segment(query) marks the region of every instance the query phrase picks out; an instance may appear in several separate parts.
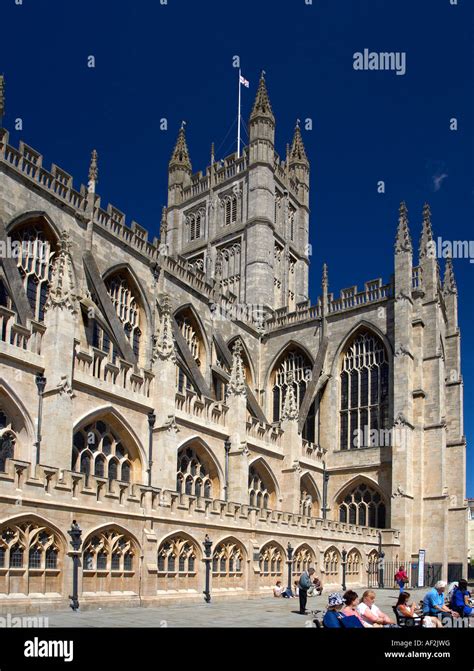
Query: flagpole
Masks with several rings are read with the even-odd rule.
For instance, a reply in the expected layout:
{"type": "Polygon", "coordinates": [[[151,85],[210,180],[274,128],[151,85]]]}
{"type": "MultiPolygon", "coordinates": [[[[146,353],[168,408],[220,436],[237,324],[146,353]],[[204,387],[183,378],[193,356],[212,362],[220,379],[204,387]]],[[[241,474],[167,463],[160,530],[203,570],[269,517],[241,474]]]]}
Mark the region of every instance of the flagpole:
{"type": "Polygon", "coordinates": [[[241,70],[239,67],[238,81],[239,79],[238,94],[238,115],[237,124],[238,128],[237,133],[237,158],[240,158],[240,125],[241,103],[241,70]]]}

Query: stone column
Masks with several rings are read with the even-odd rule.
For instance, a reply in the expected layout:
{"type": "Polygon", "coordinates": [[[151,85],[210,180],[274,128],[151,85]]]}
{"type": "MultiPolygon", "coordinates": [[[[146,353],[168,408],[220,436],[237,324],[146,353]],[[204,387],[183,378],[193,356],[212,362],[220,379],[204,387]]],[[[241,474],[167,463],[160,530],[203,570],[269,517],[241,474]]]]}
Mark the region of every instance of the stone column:
{"type": "Polygon", "coordinates": [[[293,376],[291,372],[288,375],[286,393],[283,407],[282,416],[281,427],[283,431],[283,442],[285,454],[282,471],[281,487],[282,509],[289,512],[298,513],[300,506],[300,480],[302,471],[299,460],[302,455],[302,439],[298,431],[298,408],[295,393],[293,376]]]}
{"type": "Polygon", "coordinates": [[[229,407],[228,415],[229,437],[231,445],[229,453],[228,480],[227,496],[228,500],[237,503],[248,504],[249,500],[248,485],[248,459],[249,453],[246,442],[247,399],[244,368],[241,353],[242,345],[238,339],[234,345],[232,355],[232,368],[228,388],[227,403],[229,407]]]}
{"type": "Polygon", "coordinates": [[[71,245],[68,234],[63,232],[60,242],[60,249],[53,264],[50,292],[45,307],[45,322],[46,330],[42,342],[42,353],[45,364],[44,374],[47,380],[46,390],[43,396],[43,409],[40,463],[62,469],[71,469],[71,463],[73,432],[73,423],[72,400],[74,396],[72,385],[74,354],[74,343],[80,307],[77,292],[77,285],[74,268],[70,252],[71,245]]]}
{"type": "Polygon", "coordinates": [[[413,470],[413,378],[414,361],[412,329],[413,313],[412,284],[412,245],[409,230],[406,204],[402,202],[399,211],[399,221],[395,246],[394,305],[394,338],[395,350],[393,362],[393,412],[394,422],[392,434],[392,474],[391,527],[402,530],[400,553],[402,561],[410,559],[413,550],[411,535],[414,493],[413,470]]]}
{"type": "Polygon", "coordinates": [[[152,486],[175,491],[176,487],[177,461],[177,446],[179,442],[179,429],[176,424],[175,413],[176,359],[171,317],[171,308],[169,296],[164,294],[161,300],[161,314],[157,331],[153,338],[152,361],[152,370],[155,376],[153,387],[152,403],[156,417],[155,427],[153,431],[153,460],[151,476],[152,486]]]}

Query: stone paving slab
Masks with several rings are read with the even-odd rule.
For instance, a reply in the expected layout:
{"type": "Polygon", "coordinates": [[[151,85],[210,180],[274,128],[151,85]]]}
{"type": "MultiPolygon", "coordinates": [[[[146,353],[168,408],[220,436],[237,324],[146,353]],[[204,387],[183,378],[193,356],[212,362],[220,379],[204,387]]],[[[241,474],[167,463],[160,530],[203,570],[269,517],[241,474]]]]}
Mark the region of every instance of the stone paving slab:
{"type": "MultiPolygon", "coordinates": [[[[302,616],[298,613],[299,607],[299,599],[277,599],[270,595],[259,599],[213,600],[209,605],[204,602],[190,603],[176,603],[157,607],[131,608],[108,608],[75,612],[70,611],[56,611],[48,613],[41,613],[42,617],[48,617],[49,627],[141,627],[194,627],[198,628],[213,627],[253,627],[285,628],[290,627],[299,628],[311,626],[311,615],[302,616]]],[[[387,615],[392,616],[392,607],[396,602],[398,591],[392,590],[376,590],[376,603],[387,615]]],[[[320,596],[308,598],[308,610],[316,609],[324,610],[327,604],[327,592],[320,596]]],[[[417,602],[426,594],[425,590],[410,590],[411,598],[417,602]]],[[[360,588],[357,593],[361,595],[365,588],[360,588]]]]}

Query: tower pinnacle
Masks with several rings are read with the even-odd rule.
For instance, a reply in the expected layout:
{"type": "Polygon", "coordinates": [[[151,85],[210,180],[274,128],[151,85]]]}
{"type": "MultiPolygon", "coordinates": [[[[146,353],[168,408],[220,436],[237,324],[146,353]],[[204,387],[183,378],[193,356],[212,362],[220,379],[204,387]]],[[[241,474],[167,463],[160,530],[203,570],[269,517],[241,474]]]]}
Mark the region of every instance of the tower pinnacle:
{"type": "Polygon", "coordinates": [[[298,119],[296,123],[293,139],[290,152],[290,163],[301,163],[308,164],[309,162],[305,150],[300,128],[300,120],[298,119]]]}
{"type": "Polygon", "coordinates": [[[183,121],[179,130],[177,140],[169,164],[169,168],[176,167],[181,168],[192,173],[192,167],[187,146],[185,134],[185,122],[183,121]]]}
{"type": "Polygon", "coordinates": [[[250,118],[251,121],[259,117],[265,117],[270,119],[275,123],[275,118],[272,111],[264,76],[264,71],[262,71],[256,96],[250,118]]]}
{"type": "Polygon", "coordinates": [[[395,244],[395,253],[398,254],[404,252],[412,253],[412,245],[408,223],[408,212],[405,201],[401,201],[399,209],[399,216],[397,232],[395,244]]]}
{"type": "Polygon", "coordinates": [[[423,217],[422,232],[420,240],[419,254],[419,258],[421,259],[426,257],[428,252],[427,247],[429,243],[433,242],[433,233],[431,223],[431,215],[430,206],[425,202],[423,209],[423,217]]]}

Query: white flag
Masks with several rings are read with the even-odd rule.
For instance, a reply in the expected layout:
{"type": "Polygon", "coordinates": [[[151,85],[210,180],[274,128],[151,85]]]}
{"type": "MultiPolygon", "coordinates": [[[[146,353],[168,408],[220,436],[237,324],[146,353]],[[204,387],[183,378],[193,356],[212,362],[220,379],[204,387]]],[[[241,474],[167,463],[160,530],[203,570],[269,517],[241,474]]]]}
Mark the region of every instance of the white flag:
{"type": "Polygon", "coordinates": [[[241,74],[240,76],[240,84],[244,85],[245,87],[249,88],[249,81],[245,79],[241,74]]]}

